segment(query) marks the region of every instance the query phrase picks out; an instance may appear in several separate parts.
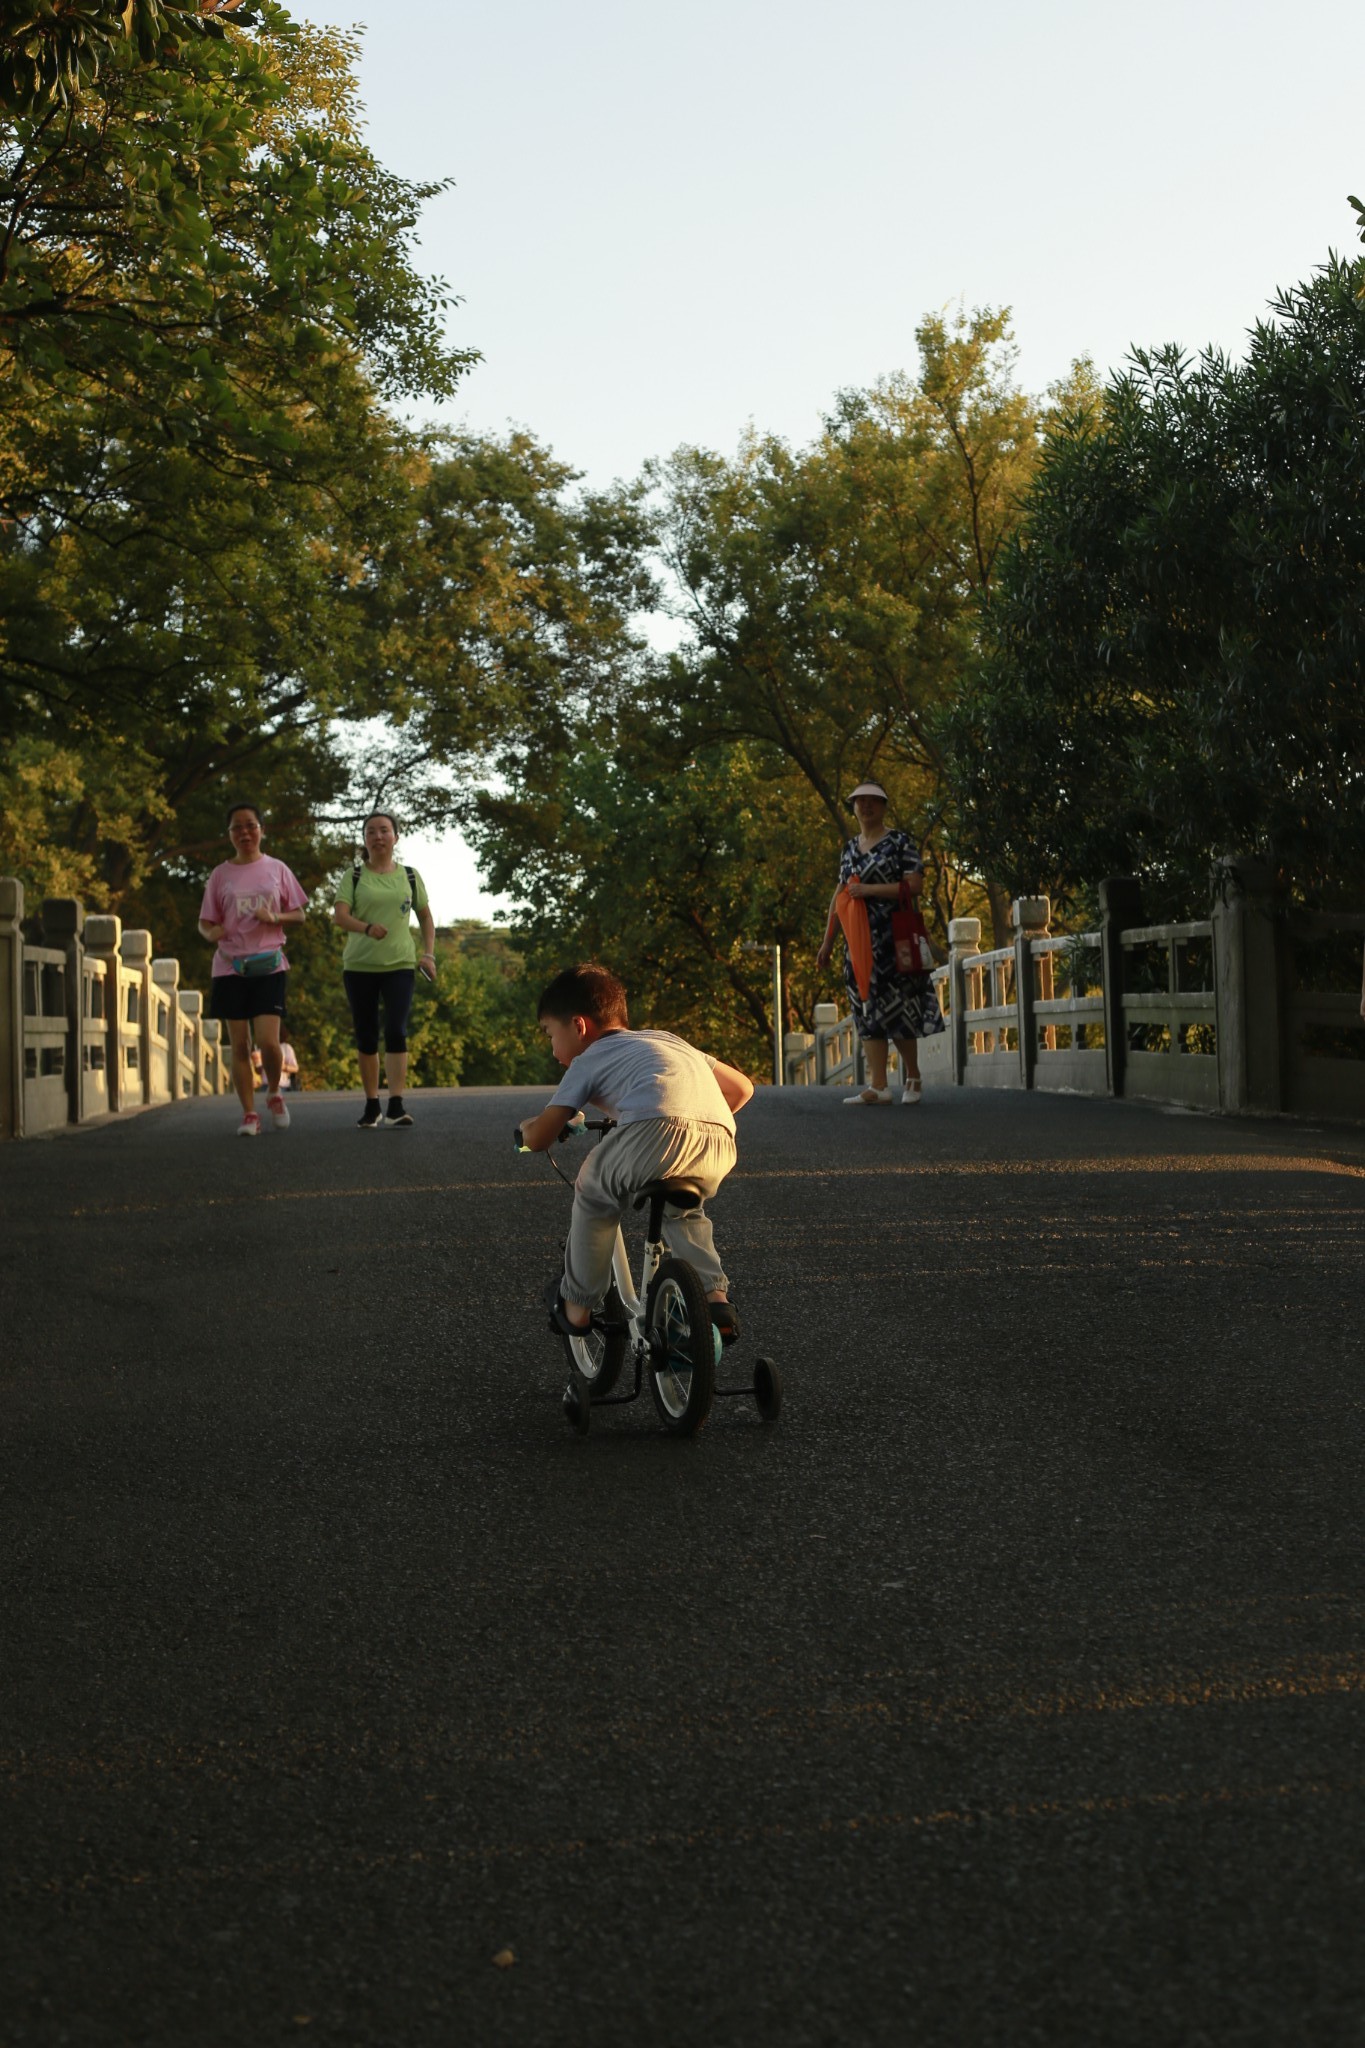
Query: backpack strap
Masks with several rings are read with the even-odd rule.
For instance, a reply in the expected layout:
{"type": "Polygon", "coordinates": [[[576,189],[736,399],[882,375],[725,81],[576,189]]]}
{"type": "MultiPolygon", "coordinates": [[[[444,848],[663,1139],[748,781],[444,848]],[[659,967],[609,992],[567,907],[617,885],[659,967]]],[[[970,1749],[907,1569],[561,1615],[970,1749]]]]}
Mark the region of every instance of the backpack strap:
{"type": "MultiPolygon", "coordinates": [[[[362,864],[357,860],[352,869],[352,902],[351,906],[353,913],[358,915],[358,888],[363,869],[362,864]]],[[[407,879],[413,910],[417,909],[417,875],[412,867],[405,864],[403,870],[407,879]]]]}

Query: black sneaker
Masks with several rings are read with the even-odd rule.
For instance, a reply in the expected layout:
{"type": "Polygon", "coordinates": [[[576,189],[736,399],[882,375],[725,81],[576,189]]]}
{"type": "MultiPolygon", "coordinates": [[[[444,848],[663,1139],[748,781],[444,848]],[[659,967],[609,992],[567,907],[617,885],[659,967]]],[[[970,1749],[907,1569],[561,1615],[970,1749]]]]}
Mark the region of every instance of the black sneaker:
{"type": "Polygon", "coordinates": [[[372,1130],[382,1126],[384,1119],[379,1099],[366,1099],[364,1110],[357,1124],[357,1128],[364,1130],[372,1130]]]}
{"type": "Polygon", "coordinates": [[[411,1114],[406,1111],[401,1095],[400,1097],[390,1097],[386,1119],[387,1123],[394,1126],[410,1126],[414,1123],[411,1114]]]}

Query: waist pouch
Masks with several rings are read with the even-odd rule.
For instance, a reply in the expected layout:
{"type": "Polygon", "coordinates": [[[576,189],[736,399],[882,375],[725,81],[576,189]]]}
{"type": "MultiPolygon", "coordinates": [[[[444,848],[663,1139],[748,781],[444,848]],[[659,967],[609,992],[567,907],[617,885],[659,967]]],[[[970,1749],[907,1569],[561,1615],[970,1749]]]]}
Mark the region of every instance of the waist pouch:
{"type": "Polygon", "coordinates": [[[283,970],[283,954],[279,948],[240,956],[234,956],[231,961],[232,970],[235,975],[256,978],[275,974],[283,970]]]}

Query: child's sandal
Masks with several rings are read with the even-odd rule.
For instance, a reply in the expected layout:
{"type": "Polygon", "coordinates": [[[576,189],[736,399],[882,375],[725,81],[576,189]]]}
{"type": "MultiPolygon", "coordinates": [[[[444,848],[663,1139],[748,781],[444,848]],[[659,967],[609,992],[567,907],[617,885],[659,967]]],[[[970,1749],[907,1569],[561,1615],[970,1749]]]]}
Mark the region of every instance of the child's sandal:
{"type": "Polygon", "coordinates": [[[733,1344],[740,1337],[740,1322],[733,1304],[726,1301],[709,1303],[710,1319],[720,1334],[722,1345],[733,1344]]]}
{"type": "Polygon", "coordinates": [[[549,1327],[552,1332],[568,1338],[583,1338],[594,1332],[601,1334],[609,1334],[619,1330],[625,1332],[629,1329],[628,1323],[617,1323],[597,1312],[593,1312],[587,1325],[579,1325],[571,1322],[566,1313],[562,1297],[557,1297],[550,1307],[549,1318],[549,1327]]]}

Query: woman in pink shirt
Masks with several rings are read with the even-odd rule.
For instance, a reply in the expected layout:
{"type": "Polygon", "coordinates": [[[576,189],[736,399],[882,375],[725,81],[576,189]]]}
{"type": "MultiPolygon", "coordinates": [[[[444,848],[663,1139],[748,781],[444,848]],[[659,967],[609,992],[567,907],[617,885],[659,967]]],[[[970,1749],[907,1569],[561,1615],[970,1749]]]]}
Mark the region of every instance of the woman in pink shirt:
{"type": "Polygon", "coordinates": [[[308,898],[288,866],[262,852],[263,826],[259,808],[247,802],[230,806],[227,823],[234,856],[214,869],[206,885],[199,921],[200,936],[215,945],[209,1011],[225,1023],[231,1039],[233,1083],[244,1113],[237,1134],[252,1137],[260,1133],[261,1120],[254,1107],[253,1032],[259,1047],[272,1123],[276,1129],[288,1128],[290,1116],[281,1091],[282,1054],[279,1030],[285,1014],[289,962],[283,950],[284,926],[303,923],[308,898]]]}

